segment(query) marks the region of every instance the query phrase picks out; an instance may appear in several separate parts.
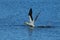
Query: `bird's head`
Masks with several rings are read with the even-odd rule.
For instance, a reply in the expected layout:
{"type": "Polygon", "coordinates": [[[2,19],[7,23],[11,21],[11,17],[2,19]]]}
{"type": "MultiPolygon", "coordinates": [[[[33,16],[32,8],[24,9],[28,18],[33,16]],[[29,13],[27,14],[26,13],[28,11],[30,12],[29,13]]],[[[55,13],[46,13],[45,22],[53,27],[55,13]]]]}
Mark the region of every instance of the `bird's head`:
{"type": "Polygon", "coordinates": [[[28,25],[28,22],[24,22],[24,24],[28,25]]]}

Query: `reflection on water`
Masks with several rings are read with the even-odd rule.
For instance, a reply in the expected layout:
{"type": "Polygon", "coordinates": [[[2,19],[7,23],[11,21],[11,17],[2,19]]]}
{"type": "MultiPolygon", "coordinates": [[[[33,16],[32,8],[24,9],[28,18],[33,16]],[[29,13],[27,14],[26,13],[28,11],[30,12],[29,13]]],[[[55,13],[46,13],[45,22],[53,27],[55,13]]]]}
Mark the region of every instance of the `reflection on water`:
{"type": "Polygon", "coordinates": [[[0,26],[0,33],[1,37],[0,35],[0,40],[55,40],[56,38],[56,40],[60,39],[60,28],[41,28],[35,27],[37,28],[30,29],[29,26],[0,26]]]}

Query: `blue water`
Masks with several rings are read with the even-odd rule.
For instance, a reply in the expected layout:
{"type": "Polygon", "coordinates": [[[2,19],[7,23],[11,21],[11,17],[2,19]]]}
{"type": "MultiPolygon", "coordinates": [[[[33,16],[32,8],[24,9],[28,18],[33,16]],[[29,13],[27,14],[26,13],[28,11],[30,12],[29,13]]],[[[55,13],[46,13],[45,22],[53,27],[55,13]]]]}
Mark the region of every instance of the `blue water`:
{"type": "Polygon", "coordinates": [[[0,0],[0,40],[60,40],[60,0],[0,0]],[[28,15],[29,9],[32,8],[33,12],[33,18],[35,18],[35,17],[39,12],[40,14],[36,22],[35,23],[36,27],[38,25],[51,25],[52,27],[50,28],[39,28],[37,27],[32,30],[30,30],[28,26],[20,26],[18,25],[22,25],[24,22],[29,20],[28,15]],[[54,26],[54,29],[53,27],[54,26]]]}

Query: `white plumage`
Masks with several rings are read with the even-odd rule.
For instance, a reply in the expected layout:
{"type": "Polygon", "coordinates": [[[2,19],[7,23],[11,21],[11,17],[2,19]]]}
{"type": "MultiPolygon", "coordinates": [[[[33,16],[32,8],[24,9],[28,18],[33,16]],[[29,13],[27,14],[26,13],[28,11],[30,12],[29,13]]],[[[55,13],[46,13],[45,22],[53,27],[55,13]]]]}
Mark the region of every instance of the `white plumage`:
{"type": "Polygon", "coordinates": [[[25,24],[31,27],[35,27],[34,22],[37,20],[38,16],[40,13],[36,16],[35,20],[33,20],[32,13],[32,8],[30,8],[29,12],[28,16],[29,14],[29,19],[30,21],[29,22],[25,22],[25,24]]]}

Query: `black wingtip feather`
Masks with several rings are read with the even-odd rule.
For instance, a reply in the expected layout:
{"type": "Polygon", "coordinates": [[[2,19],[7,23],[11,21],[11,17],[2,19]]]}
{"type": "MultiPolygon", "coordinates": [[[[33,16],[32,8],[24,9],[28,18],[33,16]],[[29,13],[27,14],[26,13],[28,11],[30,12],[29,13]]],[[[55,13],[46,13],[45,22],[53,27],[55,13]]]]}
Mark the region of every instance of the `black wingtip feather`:
{"type": "Polygon", "coordinates": [[[30,16],[32,16],[32,8],[30,8],[29,13],[30,16]]]}
{"type": "Polygon", "coordinates": [[[33,21],[32,12],[32,8],[30,8],[28,16],[29,15],[30,16],[33,21]]]}

